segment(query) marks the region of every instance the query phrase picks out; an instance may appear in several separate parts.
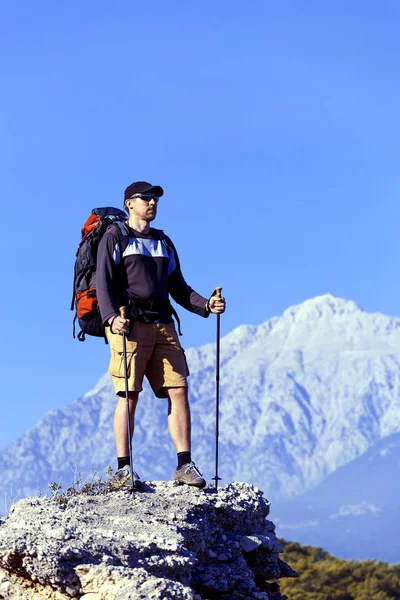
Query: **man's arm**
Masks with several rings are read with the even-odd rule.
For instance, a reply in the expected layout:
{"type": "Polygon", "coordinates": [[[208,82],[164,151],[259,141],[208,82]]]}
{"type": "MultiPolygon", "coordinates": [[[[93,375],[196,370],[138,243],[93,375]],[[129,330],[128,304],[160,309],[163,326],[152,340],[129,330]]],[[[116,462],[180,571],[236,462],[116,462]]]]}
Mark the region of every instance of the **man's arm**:
{"type": "Polygon", "coordinates": [[[167,238],[170,249],[170,258],[168,284],[168,291],[176,302],[191,312],[207,318],[210,314],[210,310],[208,307],[208,300],[199,294],[187,284],[182,274],[178,254],[171,240],[167,238]]]}
{"type": "Polygon", "coordinates": [[[120,248],[118,239],[111,231],[107,231],[100,241],[98,249],[96,277],[96,288],[100,311],[103,323],[108,323],[113,320],[117,313],[114,303],[117,275],[117,267],[120,262],[120,248]]]}

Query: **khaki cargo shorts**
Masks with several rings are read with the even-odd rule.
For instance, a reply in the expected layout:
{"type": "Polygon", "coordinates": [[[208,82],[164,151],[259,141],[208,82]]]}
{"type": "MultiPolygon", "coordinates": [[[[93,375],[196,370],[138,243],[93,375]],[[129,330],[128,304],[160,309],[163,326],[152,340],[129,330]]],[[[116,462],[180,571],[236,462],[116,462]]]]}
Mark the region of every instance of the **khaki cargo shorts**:
{"type": "MultiPolygon", "coordinates": [[[[175,387],[187,387],[187,378],[189,371],[184,351],[181,346],[173,322],[167,324],[161,323],[144,323],[135,321],[126,341],[127,357],[128,385],[129,391],[136,392],[142,391],[143,376],[146,376],[156,396],[160,398],[167,397],[166,388],[175,387]]],[[[123,339],[121,335],[111,333],[107,326],[106,333],[110,347],[111,357],[108,371],[112,376],[116,394],[125,393],[125,382],[123,352],[123,339]]]]}

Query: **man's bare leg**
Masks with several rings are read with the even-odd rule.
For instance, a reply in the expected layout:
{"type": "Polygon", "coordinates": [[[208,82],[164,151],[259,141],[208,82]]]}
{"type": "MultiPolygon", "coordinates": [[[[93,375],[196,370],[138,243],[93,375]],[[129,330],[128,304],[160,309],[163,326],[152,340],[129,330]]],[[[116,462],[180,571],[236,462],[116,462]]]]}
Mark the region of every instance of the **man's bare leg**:
{"type": "Polygon", "coordinates": [[[188,398],[188,390],[184,387],[177,388],[167,388],[168,400],[168,424],[171,437],[177,453],[182,452],[190,452],[191,448],[191,425],[190,408],[188,398]]]}
{"type": "Polygon", "coordinates": [[[169,429],[178,457],[178,465],[173,478],[181,483],[201,488],[205,486],[206,482],[197,468],[191,459],[191,422],[187,388],[182,387],[180,388],[170,388],[167,390],[169,402],[168,421],[169,429]]]}
{"type": "MultiPolygon", "coordinates": [[[[129,454],[128,432],[127,425],[126,396],[118,396],[118,399],[114,415],[114,432],[117,454],[118,457],[128,456],[129,454]]],[[[130,411],[131,433],[133,436],[134,426],[134,419],[139,393],[140,392],[129,392],[129,407],[130,411]]]]}

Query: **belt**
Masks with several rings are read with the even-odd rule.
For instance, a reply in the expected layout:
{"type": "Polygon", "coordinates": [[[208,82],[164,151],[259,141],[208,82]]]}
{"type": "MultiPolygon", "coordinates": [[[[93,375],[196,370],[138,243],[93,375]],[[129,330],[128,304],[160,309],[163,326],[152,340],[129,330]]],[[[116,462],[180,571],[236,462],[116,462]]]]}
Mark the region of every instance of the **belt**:
{"type": "Polygon", "coordinates": [[[166,311],[171,312],[172,307],[169,300],[154,299],[150,300],[139,300],[133,299],[135,300],[131,300],[135,307],[140,309],[147,310],[154,312],[159,312],[166,311]]]}
{"type": "Polygon", "coordinates": [[[147,310],[153,312],[166,312],[169,314],[174,316],[177,322],[179,335],[181,336],[182,334],[180,327],[180,320],[178,315],[175,309],[171,304],[169,300],[156,299],[148,300],[142,300],[130,299],[130,301],[133,305],[135,309],[143,310],[147,310]]]}

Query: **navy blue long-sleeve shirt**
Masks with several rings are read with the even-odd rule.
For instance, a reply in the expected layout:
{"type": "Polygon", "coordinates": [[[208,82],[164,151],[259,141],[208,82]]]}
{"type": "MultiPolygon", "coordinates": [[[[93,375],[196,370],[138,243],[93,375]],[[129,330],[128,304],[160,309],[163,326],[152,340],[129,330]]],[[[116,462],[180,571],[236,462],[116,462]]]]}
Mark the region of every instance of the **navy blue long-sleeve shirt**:
{"type": "MultiPolygon", "coordinates": [[[[182,275],[177,252],[170,239],[164,234],[168,248],[165,247],[158,230],[150,228],[148,235],[127,227],[128,236],[122,236],[115,226],[110,226],[102,238],[98,246],[96,285],[101,316],[104,323],[117,314],[115,299],[121,295],[132,300],[154,300],[160,303],[167,302],[170,294],[175,301],[189,311],[208,318],[209,312],[206,308],[207,299],[196,292],[187,284],[182,275]]],[[[171,321],[171,312],[166,310],[144,310],[146,322],[161,322],[166,323],[171,321]]]]}

